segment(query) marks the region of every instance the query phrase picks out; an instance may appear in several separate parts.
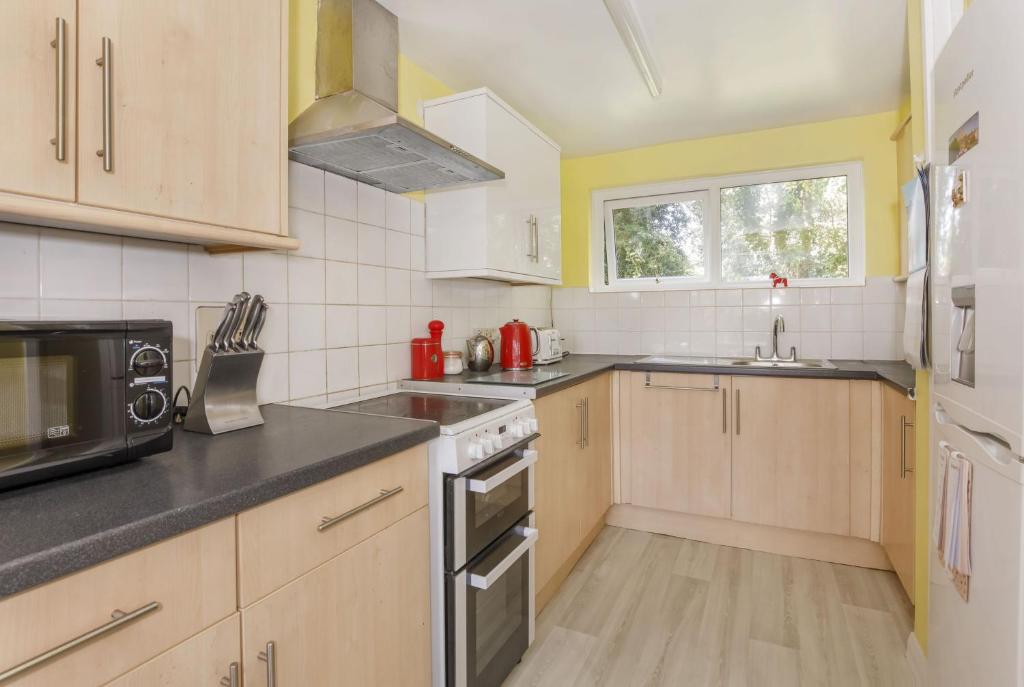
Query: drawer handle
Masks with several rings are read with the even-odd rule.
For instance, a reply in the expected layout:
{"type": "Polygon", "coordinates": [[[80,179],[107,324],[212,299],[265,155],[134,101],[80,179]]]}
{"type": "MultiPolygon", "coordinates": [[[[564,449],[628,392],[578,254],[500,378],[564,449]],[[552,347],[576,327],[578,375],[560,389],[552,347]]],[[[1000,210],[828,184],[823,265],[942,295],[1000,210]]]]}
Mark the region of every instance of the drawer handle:
{"type": "Polygon", "coordinates": [[[86,643],[115,631],[141,617],[161,608],[160,602],[154,601],[128,613],[118,610],[112,612],[112,620],[7,670],[0,674],[0,683],[43,664],[86,643]]]}
{"type": "Polygon", "coordinates": [[[403,491],[402,485],[391,489],[381,489],[379,495],[368,501],[334,517],[324,516],[317,527],[317,531],[322,532],[331,527],[403,491]]]}
{"type": "Polygon", "coordinates": [[[276,687],[276,662],[275,641],[268,641],[266,645],[265,651],[261,652],[257,655],[258,660],[266,662],[266,683],[267,687],[276,687]]]}
{"type": "Polygon", "coordinates": [[[714,375],[714,385],[710,387],[661,385],[652,383],[651,378],[651,373],[646,373],[644,387],[646,389],[674,390],[679,391],[703,391],[718,392],[720,388],[719,375],[714,375]]]}

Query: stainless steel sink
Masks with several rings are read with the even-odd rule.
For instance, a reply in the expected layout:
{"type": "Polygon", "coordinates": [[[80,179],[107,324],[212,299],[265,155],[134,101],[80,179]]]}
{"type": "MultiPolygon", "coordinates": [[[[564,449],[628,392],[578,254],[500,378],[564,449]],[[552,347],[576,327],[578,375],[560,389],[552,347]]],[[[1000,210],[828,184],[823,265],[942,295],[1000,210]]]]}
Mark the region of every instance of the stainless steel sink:
{"type": "Polygon", "coordinates": [[[768,360],[760,361],[750,358],[689,357],[685,356],[648,356],[637,361],[638,363],[645,364],[673,366],[727,366],[761,368],[792,369],[835,369],[835,365],[826,360],[816,360],[776,361],[768,360]]]}
{"type": "Polygon", "coordinates": [[[733,366],[740,366],[762,368],[805,369],[835,369],[836,366],[827,360],[806,360],[784,361],[742,359],[734,359],[726,364],[733,366]]]}

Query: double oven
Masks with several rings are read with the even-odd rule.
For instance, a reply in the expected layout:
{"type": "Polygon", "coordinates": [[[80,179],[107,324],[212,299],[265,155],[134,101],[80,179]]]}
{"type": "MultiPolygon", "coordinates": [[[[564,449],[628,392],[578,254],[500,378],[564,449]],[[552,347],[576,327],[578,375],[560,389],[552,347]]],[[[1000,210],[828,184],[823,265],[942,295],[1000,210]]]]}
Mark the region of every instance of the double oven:
{"type": "Polygon", "coordinates": [[[528,429],[499,443],[503,448],[463,472],[443,475],[444,530],[443,537],[446,675],[444,683],[456,687],[499,685],[519,661],[534,638],[534,553],[538,532],[534,525],[534,466],[539,456],[532,443],[539,436],[528,429]]]}

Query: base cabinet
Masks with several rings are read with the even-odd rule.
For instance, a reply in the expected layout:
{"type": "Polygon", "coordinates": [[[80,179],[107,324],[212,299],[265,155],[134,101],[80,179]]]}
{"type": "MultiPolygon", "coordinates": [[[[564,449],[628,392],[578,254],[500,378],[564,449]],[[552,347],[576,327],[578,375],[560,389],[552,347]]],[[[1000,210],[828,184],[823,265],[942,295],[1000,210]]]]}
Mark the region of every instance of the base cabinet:
{"type": "Polygon", "coordinates": [[[850,382],[845,380],[799,379],[736,376],[732,378],[734,422],[732,444],[733,472],[733,519],[755,523],[843,535],[850,535],[850,382]]]}
{"type": "Polygon", "coordinates": [[[274,592],[257,603],[242,610],[243,663],[246,687],[263,687],[269,685],[349,686],[380,685],[427,686],[431,680],[429,615],[428,512],[424,507],[274,592]]]}
{"type": "Polygon", "coordinates": [[[732,463],[730,433],[731,378],[725,376],[635,372],[623,374],[621,396],[629,401],[622,410],[622,421],[628,428],[623,447],[630,455],[631,504],[671,511],[729,518],[731,511],[731,485],[732,463]]]}
{"type": "Polygon", "coordinates": [[[193,687],[200,685],[241,687],[240,616],[236,613],[228,618],[111,682],[106,687],[193,687]],[[231,682],[233,675],[236,682],[231,682]]]}
{"type": "Polygon", "coordinates": [[[535,405],[541,436],[537,443],[539,458],[535,471],[535,505],[536,525],[540,533],[536,549],[535,587],[537,591],[537,614],[553,595],[588,543],[587,539],[603,521],[612,499],[611,472],[611,374],[605,374],[562,391],[537,399],[535,405]]]}
{"type": "Polygon", "coordinates": [[[886,388],[883,395],[882,505],[881,542],[901,582],[910,598],[914,599],[915,569],[914,539],[916,498],[914,468],[916,463],[915,454],[915,432],[914,423],[916,403],[894,389],[886,388]]]}

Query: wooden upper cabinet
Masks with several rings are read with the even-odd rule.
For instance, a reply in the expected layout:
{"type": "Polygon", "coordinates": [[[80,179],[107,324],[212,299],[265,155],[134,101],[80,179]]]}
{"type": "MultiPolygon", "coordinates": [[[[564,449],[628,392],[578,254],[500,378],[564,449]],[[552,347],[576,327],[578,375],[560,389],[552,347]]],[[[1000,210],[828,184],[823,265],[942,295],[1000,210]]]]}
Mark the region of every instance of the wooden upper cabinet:
{"type": "Polygon", "coordinates": [[[76,144],[75,140],[76,0],[3,0],[0,4],[0,130],[0,191],[67,200],[75,199],[76,144]],[[63,160],[58,159],[56,141],[50,142],[58,137],[58,116],[63,119],[63,160]],[[63,21],[63,42],[58,42],[58,21],[63,21]],[[59,69],[58,55],[63,56],[63,69],[59,69]]]}
{"type": "Polygon", "coordinates": [[[79,3],[79,203],[95,206],[274,234],[283,233],[286,121],[283,82],[288,57],[282,52],[286,13],[280,0],[85,0],[79,3]],[[109,38],[110,64],[96,64],[109,38]],[[100,152],[108,147],[111,155],[109,171],[100,152]],[[110,103],[105,103],[104,79],[110,89],[110,103]],[[109,109],[110,127],[104,125],[104,111],[109,109]]]}
{"type": "Polygon", "coordinates": [[[628,423],[628,432],[623,435],[623,454],[627,454],[630,473],[630,502],[635,505],[693,514],[726,517],[731,513],[731,476],[732,470],[729,407],[730,377],[689,374],[630,372],[622,378],[628,387],[622,397],[629,399],[622,409],[622,423],[628,423]]]}
{"type": "Polygon", "coordinates": [[[913,471],[915,467],[915,431],[914,427],[916,404],[897,390],[886,387],[883,393],[882,515],[881,542],[899,578],[910,598],[914,598],[915,546],[915,480],[913,471]]]}
{"type": "Polygon", "coordinates": [[[850,382],[845,380],[797,379],[744,376],[733,376],[732,510],[734,519],[763,524],[843,535],[850,535],[850,382]]]}

